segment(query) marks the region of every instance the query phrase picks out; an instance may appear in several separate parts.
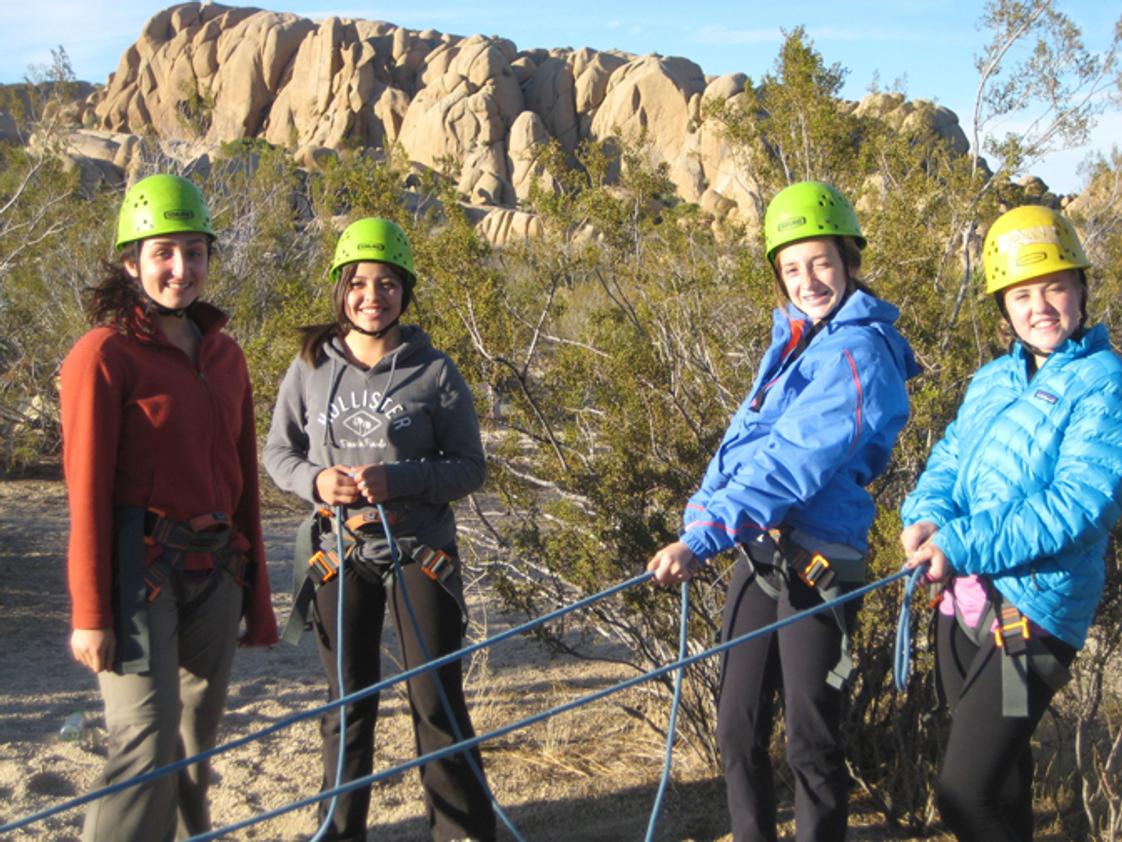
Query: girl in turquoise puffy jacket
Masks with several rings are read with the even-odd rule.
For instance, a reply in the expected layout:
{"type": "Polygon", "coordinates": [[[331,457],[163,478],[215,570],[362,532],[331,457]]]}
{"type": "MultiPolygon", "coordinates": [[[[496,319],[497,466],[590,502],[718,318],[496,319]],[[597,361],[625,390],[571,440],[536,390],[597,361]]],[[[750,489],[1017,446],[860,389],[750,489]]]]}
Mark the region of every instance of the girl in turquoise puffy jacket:
{"type": "Polygon", "coordinates": [[[977,371],[956,417],[934,449],[914,491],[904,501],[902,542],[911,567],[928,563],[928,579],[945,583],[935,624],[939,693],[951,706],[952,724],[938,783],[938,804],[945,824],[962,840],[1030,840],[1033,836],[1031,735],[1053,695],[1067,679],[1067,668],[1084,642],[1104,586],[1104,549],[1122,504],[1122,360],[1112,351],[1105,326],[1086,327],[1088,262],[1071,224],[1057,212],[1040,206],[1024,206],[1005,213],[989,229],[983,251],[987,293],[992,293],[1013,339],[1011,351],[977,371]]]}
{"type": "MultiPolygon", "coordinates": [[[[751,390],[731,421],[698,489],[685,507],[681,538],[658,551],[647,565],[661,585],[681,581],[718,553],[738,546],[742,554],[729,583],[722,632],[730,640],[798,613],[863,583],[868,531],[876,510],[866,487],[885,469],[896,438],[909,415],[905,379],[918,372],[910,348],[894,327],[897,310],[857,280],[863,239],[852,206],[834,187],[818,182],[801,182],[784,188],[769,204],[765,218],[766,252],[781,294],[771,341],[751,390]]],[[[795,813],[798,839],[837,842],[846,836],[848,779],[840,733],[843,687],[849,665],[847,637],[857,609],[852,601],[846,608],[808,618],[736,646],[723,658],[717,728],[734,841],[776,840],[776,799],[769,748],[780,687],[783,693],[787,756],[795,781],[795,813]]]]}

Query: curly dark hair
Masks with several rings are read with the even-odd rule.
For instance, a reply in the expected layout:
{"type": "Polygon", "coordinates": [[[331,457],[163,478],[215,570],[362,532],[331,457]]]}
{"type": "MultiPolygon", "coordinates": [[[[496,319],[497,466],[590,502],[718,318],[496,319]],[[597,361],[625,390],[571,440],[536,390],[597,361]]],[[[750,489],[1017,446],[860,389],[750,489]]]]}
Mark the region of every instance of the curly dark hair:
{"type": "MultiPolygon", "coordinates": [[[[137,309],[141,311],[140,328],[147,329],[157,309],[151,299],[144,293],[138,280],[129,274],[125,266],[125,261],[130,260],[139,265],[142,239],[122,248],[115,261],[105,259],[101,260],[102,273],[98,282],[83,291],[83,305],[87,318],[92,326],[104,325],[114,327],[123,332],[129,324],[137,322],[137,309]]],[[[207,237],[208,263],[215,251],[213,239],[207,237]]]]}
{"type": "Polygon", "coordinates": [[[151,315],[149,302],[136,279],[129,275],[124,265],[126,259],[139,260],[139,243],[121,252],[116,262],[105,259],[101,261],[102,272],[98,283],[83,290],[84,309],[91,326],[105,325],[113,326],[121,330],[134,318],[138,306],[147,315],[151,315]]]}

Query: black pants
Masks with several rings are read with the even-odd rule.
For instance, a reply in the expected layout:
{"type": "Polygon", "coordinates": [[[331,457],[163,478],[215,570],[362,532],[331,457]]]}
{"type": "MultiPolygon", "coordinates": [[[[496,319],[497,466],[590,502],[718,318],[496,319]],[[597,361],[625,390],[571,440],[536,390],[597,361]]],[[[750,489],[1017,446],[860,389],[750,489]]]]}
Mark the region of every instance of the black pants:
{"type": "MultiPolygon", "coordinates": [[[[420,773],[429,822],[435,841],[469,837],[485,840],[494,839],[495,819],[489,798],[462,753],[421,767],[420,773]]],[[[348,693],[380,681],[380,649],[387,594],[382,581],[347,568],[345,585],[343,670],[348,693]]],[[[462,622],[460,608],[453,597],[412,563],[403,568],[405,586],[430,657],[436,658],[462,647],[462,622]]],[[[417,754],[427,754],[457,742],[430,671],[407,682],[417,754]]],[[[344,782],[372,773],[374,734],[378,705],[377,695],[348,706],[344,782]]],[[[316,592],[314,622],[320,655],[328,680],[330,700],[339,698],[335,648],[338,581],[326,584],[316,592]]],[[[370,787],[340,795],[332,827],[326,838],[336,840],[365,840],[370,787]]],[[[474,736],[464,697],[461,664],[457,661],[436,671],[465,739],[474,736]]],[[[393,616],[407,670],[426,661],[402,599],[400,585],[393,590],[393,616]]],[[[339,736],[339,709],[332,709],[321,719],[325,790],[335,786],[339,736]]],[[[483,770],[479,751],[471,750],[479,770],[483,770]]],[[[321,822],[329,801],[320,804],[321,822]]]]}
{"type": "MultiPolygon", "coordinates": [[[[841,631],[836,617],[829,612],[798,621],[772,634],[756,638],[729,650],[724,656],[718,710],[718,738],[725,774],[733,837],[736,842],[774,841],[777,835],[774,785],[769,750],[777,692],[781,685],[784,692],[787,760],[794,776],[797,839],[838,842],[846,837],[848,780],[839,734],[843,694],[825,682],[830,671],[838,664],[841,648],[841,631]]],[[[746,564],[737,564],[729,588],[723,625],[725,641],[822,603],[818,592],[797,580],[790,586],[783,584],[777,601],[764,592],[746,564]]],[[[835,610],[846,611],[851,622],[858,608],[853,602],[835,610]]]]}
{"type": "MultiPolygon", "coordinates": [[[[1029,717],[1018,718],[1002,716],[1001,656],[989,634],[981,647],[974,644],[953,618],[939,614],[936,621],[938,676],[943,694],[952,710],[952,725],[937,786],[938,805],[944,824],[963,842],[1028,842],[1033,836],[1032,780],[1034,771],[1030,740],[1055,691],[1030,670],[1029,675],[1029,717]]],[[[1075,657],[1075,649],[1052,636],[1040,640],[1066,667],[1075,657]]]]}

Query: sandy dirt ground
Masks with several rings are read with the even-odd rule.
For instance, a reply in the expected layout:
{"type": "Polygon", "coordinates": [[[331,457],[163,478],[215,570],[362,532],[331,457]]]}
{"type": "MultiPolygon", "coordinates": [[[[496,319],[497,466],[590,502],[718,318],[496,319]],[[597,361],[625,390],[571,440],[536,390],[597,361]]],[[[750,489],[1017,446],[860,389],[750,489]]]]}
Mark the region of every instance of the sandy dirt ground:
{"type": "MultiPolygon", "coordinates": [[[[94,676],[71,660],[68,649],[68,606],[64,566],[67,514],[63,484],[52,478],[0,482],[0,822],[22,817],[77,796],[91,788],[104,762],[104,724],[94,676]],[[79,744],[58,740],[59,727],[73,711],[85,714],[88,734],[79,744]]],[[[667,702],[645,692],[630,691],[485,744],[482,753],[494,793],[527,840],[643,840],[661,766],[661,737],[622,708],[664,711],[667,702]]],[[[477,730],[485,732],[629,677],[624,667],[552,656],[534,641],[518,638],[474,657],[468,671],[468,698],[477,730]]],[[[314,718],[215,758],[211,804],[216,827],[245,819],[317,792],[321,776],[318,725],[314,718]]],[[[291,714],[321,705],[327,695],[313,644],[306,634],[299,647],[280,645],[268,650],[241,650],[235,662],[221,742],[247,734],[291,714]]],[[[730,840],[721,780],[688,750],[676,753],[674,779],[659,826],[659,840],[730,840]]],[[[416,770],[375,786],[368,839],[418,841],[429,839],[416,770]]],[[[265,520],[270,577],[281,624],[290,606],[291,540],[299,513],[272,509],[265,520]]],[[[413,757],[412,736],[403,692],[396,688],[383,695],[374,768],[386,769],[413,757]]],[[[227,838],[282,841],[308,839],[317,827],[311,807],[242,830],[227,838]]],[[[519,620],[499,613],[484,581],[469,585],[473,640],[488,637],[519,620]]],[[[11,834],[12,839],[78,840],[82,810],[73,809],[11,834]]],[[[869,817],[850,833],[851,840],[896,839],[869,817]]],[[[386,676],[399,670],[391,636],[384,655],[386,676]]],[[[790,804],[779,806],[790,835],[790,804]]]]}

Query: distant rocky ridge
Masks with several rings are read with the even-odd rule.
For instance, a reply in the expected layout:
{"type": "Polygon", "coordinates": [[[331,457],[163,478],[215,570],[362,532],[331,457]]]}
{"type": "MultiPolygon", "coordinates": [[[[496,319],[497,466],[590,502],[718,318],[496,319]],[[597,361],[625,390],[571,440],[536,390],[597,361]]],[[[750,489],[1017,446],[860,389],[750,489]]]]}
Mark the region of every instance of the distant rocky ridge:
{"type": "MultiPolygon", "coordinates": [[[[747,163],[735,156],[702,105],[709,99],[734,100],[743,94],[745,75],[706,76],[690,59],[566,48],[520,50],[508,39],[412,30],[384,22],[330,18],[317,22],[291,14],[186,2],[154,15],[106,83],[75,107],[85,128],[71,131],[68,151],[91,178],[125,179],[135,167],[145,142],[178,143],[196,151],[241,138],[258,138],[290,148],[298,162],[309,167],[342,147],[387,148],[398,143],[413,164],[451,172],[468,203],[496,211],[493,219],[482,213],[484,231],[494,242],[534,232],[534,219],[515,210],[536,176],[549,182],[538,160],[545,143],[553,137],[569,152],[582,140],[645,135],[654,162],[665,163],[680,196],[716,217],[757,222],[763,205],[747,163]]],[[[961,154],[969,147],[955,113],[925,100],[907,101],[901,94],[874,93],[849,107],[879,116],[900,132],[945,138],[961,154]]]]}

